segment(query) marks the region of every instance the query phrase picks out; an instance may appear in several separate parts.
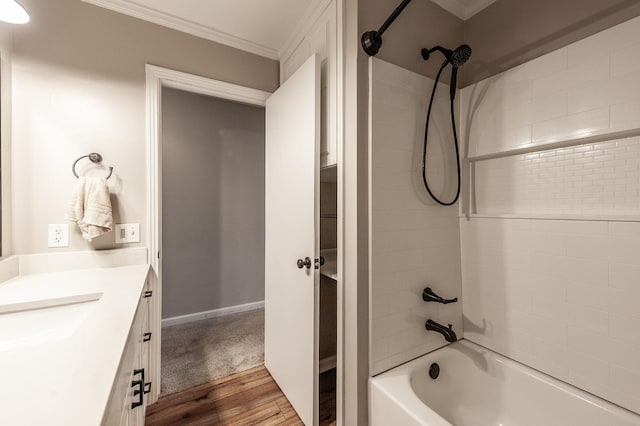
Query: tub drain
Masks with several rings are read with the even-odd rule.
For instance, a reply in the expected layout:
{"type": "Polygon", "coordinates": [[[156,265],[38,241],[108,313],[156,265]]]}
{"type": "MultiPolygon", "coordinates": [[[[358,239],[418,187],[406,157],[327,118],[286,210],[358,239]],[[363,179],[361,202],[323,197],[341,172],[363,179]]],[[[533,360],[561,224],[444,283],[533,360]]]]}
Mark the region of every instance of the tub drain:
{"type": "Polygon", "coordinates": [[[438,364],[436,363],[432,363],[429,369],[429,376],[433,379],[437,379],[440,373],[440,368],[438,364]]]}

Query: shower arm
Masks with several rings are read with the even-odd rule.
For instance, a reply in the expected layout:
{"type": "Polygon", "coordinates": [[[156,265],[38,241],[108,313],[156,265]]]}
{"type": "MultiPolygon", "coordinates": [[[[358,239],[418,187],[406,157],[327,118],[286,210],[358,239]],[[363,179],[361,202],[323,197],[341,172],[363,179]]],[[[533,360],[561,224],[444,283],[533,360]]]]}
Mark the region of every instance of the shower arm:
{"type": "Polygon", "coordinates": [[[361,43],[364,50],[369,56],[375,56],[378,52],[382,44],[382,35],[401,13],[411,0],[402,0],[399,6],[398,5],[377,31],[373,30],[363,33],[361,39],[361,43]]]}

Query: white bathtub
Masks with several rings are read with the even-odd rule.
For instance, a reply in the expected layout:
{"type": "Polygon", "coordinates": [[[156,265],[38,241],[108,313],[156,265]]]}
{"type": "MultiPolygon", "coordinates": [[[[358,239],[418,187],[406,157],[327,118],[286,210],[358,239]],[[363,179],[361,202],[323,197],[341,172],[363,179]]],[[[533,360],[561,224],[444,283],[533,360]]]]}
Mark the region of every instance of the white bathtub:
{"type": "Polygon", "coordinates": [[[640,425],[640,416],[470,342],[462,340],[370,379],[370,425],[375,426],[404,426],[417,425],[440,426],[520,426],[524,425],[543,426],[619,426],[640,425]],[[434,361],[440,368],[440,376],[434,380],[429,377],[429,368],[434,361]]]}

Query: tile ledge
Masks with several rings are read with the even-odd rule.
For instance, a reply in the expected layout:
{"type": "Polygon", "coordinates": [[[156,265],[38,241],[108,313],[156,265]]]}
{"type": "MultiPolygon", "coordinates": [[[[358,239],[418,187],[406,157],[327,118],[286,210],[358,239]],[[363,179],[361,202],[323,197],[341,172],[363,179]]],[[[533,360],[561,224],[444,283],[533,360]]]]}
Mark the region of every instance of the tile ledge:
{"type": "Polygon", "coordinates": [[[588,215],[566,214],[485,214],[475,213],[470,215],[462,214],[459,215],[460,218],[466,218],[470,219],[483,218],[508,219],[561,220],[584,221],[596,221],[619,222],[640,222],[640,215],[588,215]]]}

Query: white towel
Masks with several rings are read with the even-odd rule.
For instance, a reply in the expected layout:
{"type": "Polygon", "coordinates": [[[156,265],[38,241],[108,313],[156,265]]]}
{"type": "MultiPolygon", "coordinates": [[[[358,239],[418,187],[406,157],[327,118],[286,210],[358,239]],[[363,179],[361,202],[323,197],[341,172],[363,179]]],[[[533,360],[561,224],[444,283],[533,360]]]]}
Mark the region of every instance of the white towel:
{"type": "Polygon", "coordinates": [[[76,222],[83,236],[86,240],[90,241],[94,238],[111,231],[113,225],[112,206],[111,206],[109,189],[106,180],[103,178],[93,177],[89,178],[83,177],[78,178],[78,185],[66,212],[65,219],[76,222]]]}

